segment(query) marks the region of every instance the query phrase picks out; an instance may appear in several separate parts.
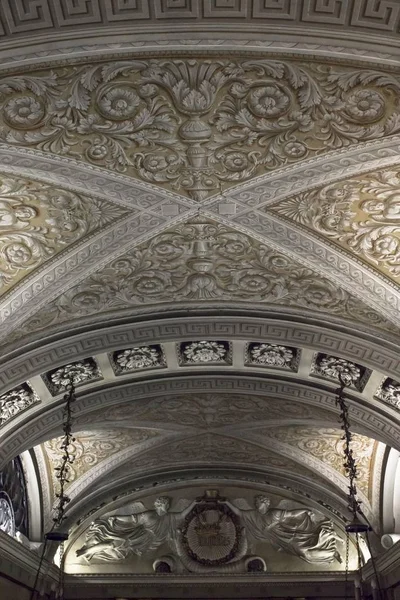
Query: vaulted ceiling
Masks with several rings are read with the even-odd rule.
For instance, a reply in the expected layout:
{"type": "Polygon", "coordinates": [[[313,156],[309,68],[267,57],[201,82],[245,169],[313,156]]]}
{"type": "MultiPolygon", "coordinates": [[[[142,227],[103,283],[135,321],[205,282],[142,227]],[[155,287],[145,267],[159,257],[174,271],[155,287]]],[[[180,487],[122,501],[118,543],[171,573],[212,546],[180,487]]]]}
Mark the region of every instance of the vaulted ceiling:
{"type": "Polygon", "coordinates": [[[0,456],[3,463],[34,446],[43,488],[44,522],[50,524],[55,491],[52,469],[60,459],[62,400],[69,371],[76,373],[78,398],[74,418],[74,462],[69,491],[68,526],[76,525],[114,501],[156,484],[165,487],[214,478],[221,482],[246,481],[319,504],[330,515],[347,516],[341,433],[335,399],[338,369],[345,365],[360,375],[360,385],[349,390],[350,413],[360,465],[360,491],[363,507],[378,534],[382,533],[380,494],[385,448],[399,448],[400,418],[399,316],[400,296],[400,73],[398,31],[400,8],[397,2],[293,2],[143,1],[138,3],[43,1],[27,5],[9,1],[1,3],[0,72],[0,290],[1,338],[0,456]]]}

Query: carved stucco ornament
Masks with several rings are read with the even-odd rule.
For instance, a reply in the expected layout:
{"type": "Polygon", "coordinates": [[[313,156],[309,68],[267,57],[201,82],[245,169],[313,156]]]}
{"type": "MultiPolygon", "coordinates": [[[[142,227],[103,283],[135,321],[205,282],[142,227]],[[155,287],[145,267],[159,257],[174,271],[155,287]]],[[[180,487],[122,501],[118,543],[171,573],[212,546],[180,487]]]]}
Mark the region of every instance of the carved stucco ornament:
{"type": "Polygon", "coordinates": [[[150,554],[165,542],[173,552],[167,563],[173,571],[203,573],[215,571],[221,573],[245,572],[249,561],[256,558],[251,552],[251,547],[257,541],[262,552],[262,543],[271,543],[274,549],[296,557],[310,564],[328,565],[336,561],[343,562],[337,547],[343,541],[336,532],[332,522],[321,514],[304,506],[289,509],[288,502],[282,501],[280,506],[272,508],[270,498],[263,496],[256,496],[252,507],[245,498],[230,499],[220,496],[217,490],[206,490],[203,496],[193,501],[182,498],[177,502],[172,503],[170,498],[162,496],[154,500],[154,508],[148,510],[143,503],[138,501],[95,520],[86,531],[84,546],[77,548],[75,554],[81,564],[102,563],[119,563],[134,555],[140,556],[150,554]]]}
{"type": "Polygon", "coordinates": [[[393,330],[393,326],[361,301],[309,268],[243,233],[216,222],[200,217],[167,230],[115,260],[80,284],[74,286],[42,309],[19,329],[17,336],[78,318],[124,308],[154,305],[173,302],[200,302],[217,301],[246,302],[299,307],[310,312],[320,311],[393,330]]]}
{"type": "MultiPolygon", "coordinates": [[[[33,270],[75,242],[121,217],[128,214],[126,210],[113,204],[90,197],[86,197],[67,190],[24,179],[0,176],[0,295],[4,293],[18,281],[33,270]]],[[[20,111],[28,110],[27,106],[18,104],[20,111]]]]}
{"type": "Polygon", "coordinates": [[[67,364],[43,375],[43,379],[53,395],[60,393],[66,390],[72,383],[76,386],[81,385],[90,381],[98,379],[102,377],[100,370],[96,361],[92,358],[86,358],[86,359],[67,364]]]}
{"type": "Polygon", "coordinates": [[[282,216],[311,229],[320,235],[336,243],[349,252],[361,257],[393,279],[400,280],[400,173],[398,169],[391,168],[364,175],[360,175],[344,180],[282,200],[266,208],[282,216]]]}
{"type": "Polygon", "coordinates": [[[228,342],[214,341],[201,340],[197,341],[180,343],[179,350],[179,354],[178,359],[181,364],[186,365],[192,364],[223,363],[227,364],[230,360],[230,345],[228,342]]]}
{"type": "Polygon", "coordinates": [[[400,88],[399,76],[365,68],[286,60],[217,58],[164,58],[122,59],[118,61],[70,66],[15,75],[0,78],[2,124],[0,138],[10,144],[21,145],[60,155],[67,155],[171,189],[199,201],[227,187],[281,166],[299,161],[316,154],[399,133],[399,109],[395,101],[400,88]]]}
{"type": "Polygon", "coordinates": [[[245,360],[246,364],[257,366],[284,368],[295,370],[299,359],[299,352],[297,349],[277,344],[265,343],[250,343],[246,345],[245,356],[245,360]]]}
{"type": "MultiPolygon", "coordinates": [[[[157,431],[148,428],[146,429],[114,429],[87,431],[79,431],[74,436],[74,440],[70,445],[70,453],[74,459],[69,469],[68,481],[66,487],[70,486],[73,482],[110,457],[157,436],[157,431]]],[[[50,465],[54,488],[56,489],[57,485],[56,473],[54,468],[61,465],[64,451],[62,446],[63,442],[63,437],[51,439],[44,443],[43,447],[50,465]]]]}
{"type": "Polygon", "coordinates": [[[335,356],[318,353],[314,357],[311,372],[319,376],[332,380],[337,381],[341,378],[345,381],[346,385],[350,385],[361,391],[363,390],[372,371],[351,361],[335,356]]]}
{"type": "Polygon", "coordinates": [[[226,394],[195,393],[188,395],[180,394],[148,400],[144,400],[139,404],[129,402],[99,411],[95,411],[83,416],[76,415],[76,423],[83,426],[100,419],[107,423],[136,423],[153,421],[159,423],[176,423],[182,425],[205,427],[218,427],[237,424],[250,424],[259,422],[265,418],[281,420],[285,418],[306,421],[314,417],[323,420],[329,419],[329,412],[301,403],[281,400],[278,404],[275,399],[259,398],[250,395],[238,394],[226,394]]]}
{"type": "Polygon", "coordinates": [[[0,426],[6,423],[10,420],[14,418],[19,414],[40,401],[38,397],[28,384],[24,383],[16,388],[7,392],[0,397],[0,426]]]}
{"type": "Polygon", "coordinates": [[[161,345],[152,345],[150,346],[143,346],[130,348],[114,352],[111,358],[114,370],[116,374],[120,374],[143,369],[162,367],[166,367],[166,361],[161,345]]]}
{"type": "MultiPolygon", "coordinates": [[[[337,429],[329,428],[318,428],[295,425],[297,426],[267,428],[260,431],[261,435],[278,440],[295,447],[306,454],[313,456],[343,475],[347,474],[343,465],[343,432],[337,429]]],[[[372,467],[375,444],[375,440],[358,434],[352,433],[352,447],[357,457],[357,466],[359,473],[357,486],[367,495],[369,491],[369,487],[372,476],[372,467]]]]}
{"type": "Polygon", "coordinates": [[[390,378],[386,378],[382,383],[375,395],[379,399],[388,404],[400,410],[400,383],[390,378]]]}

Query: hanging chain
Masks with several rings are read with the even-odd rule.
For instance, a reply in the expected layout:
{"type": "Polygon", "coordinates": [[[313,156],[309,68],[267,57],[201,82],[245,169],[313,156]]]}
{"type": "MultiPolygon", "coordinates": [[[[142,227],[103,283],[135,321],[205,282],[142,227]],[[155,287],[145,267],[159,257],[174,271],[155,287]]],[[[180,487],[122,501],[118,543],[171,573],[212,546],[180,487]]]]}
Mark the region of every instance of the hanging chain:
{"type": "Polygon", "coordinates": [[[344,433],[342,438],[344,441],[344,455],[345,459],[343,464],[346,475],[349,481],[349,492],[347,496],[349,509],[355,519],[360,510],[360,503],[357,499],[357,492],[356,481],[358,476],[358,472],[356,463],[351,446],[352,438],[348,413],[348,408],[344,396],[345,386],[351,383],[350,376],[344,373],[339,373],[339,377],[340,387],[337,392],[336,403],[339,406],[340,412],[341,427],[344,433]]]}
{"type": "Polygon", "coordinates": [[[72,378],[68,390],[64,397],[65,403],[63,411],[63,426],[64,436],[60,447],[63,452],[61,460],[61,466],[55,467],[56,477],[59,483],[59,491],[56,495],[58,502],[55,508],[56,515],[53,519],[54,524],[52,528],[60,527],[64,519],[65,507],[70,502],[70,498],[65,494],[65,485],[70,482],[69,477],[71,468],[70,466],[73,462],[75,457],[70,448],[75,439],[72,434],[72,403],[76,400],[74,382],[72,378]]]}
{"type": "Polygon", "coordinates": [[[348,598],[349,553],[349,536],[350,532],[356,532],[356,543],[358,567],[361,581],[361,571],[362,561],[359,538],[358,529],[364,527],[361,522],[357,523],[357,515],[361,512],[360,503],[357,498],[357,487],[356,483],[358,475],[357,464],[351,446],[352,439],[353,439],[350,427],[349,412],[344,395],[344,391],[347,385],[354,383],[354,379],[348,371],[344,371],[338,373],[340,386],[337,392],[336,403],[339,407],[340,413],[341,428],[343,432],[342,440],[344,441],[344,462],[343,464],[348,482],[348,492],[347,497],[349,510],[353,516],[352,523],[346,527],[346,542],[345,589],[345,598],[348,598]]]}
{"type": "Polygon", "coordinates": [[[62,439],[61,446],[62,451],[61,464],[54,469],[56,473],[55,476],[59,483],[59,490],[56,494],[57,502],[55,509],[55,515],[53,519],[53,525],[50,531],[46,534],[39,564],[37,571],[33,588],[31,592],[30,600],[35,599],[36,590],[44,559],[48,541],[61,541],[60,550],[60,554],[61,560],[60,565],[59,582],[57,594],[57,598],[62,599],[63,597],[64,578],[63,567],[63,540],[68,539],[68,535],[54,531],[61,526],[65,518],[65,507],[70,502],[70,498],[66,495],[65,490],[66,484],[69,482],[70,466],[73,462],[75,457],[71,450],[71,446],[75,439],[72,434],[72,405],[76,399],[74,381],[72,377],[66,391],[63,399],[65,403],[62,414],[63,418],[63,430],[64,434],[62,439]]]}

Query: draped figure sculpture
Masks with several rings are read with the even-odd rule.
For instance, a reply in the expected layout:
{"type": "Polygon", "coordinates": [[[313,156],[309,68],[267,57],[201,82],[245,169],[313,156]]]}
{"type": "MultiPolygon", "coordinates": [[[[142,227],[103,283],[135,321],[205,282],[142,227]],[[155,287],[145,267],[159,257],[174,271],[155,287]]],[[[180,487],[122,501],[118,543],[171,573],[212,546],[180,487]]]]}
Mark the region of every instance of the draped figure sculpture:
{"type": "Polygon", "coordinates": [[[174,534],[177,530],[177,517],[185,516],[185,511],[170,512],[170,501],[168,497],[161,496],[154,501],[154,510],[146,510],[144,505],[140,502],[136,502],[128,507],[132,514],[123,514],[127,510],[117,511],[114,515],[97,519],[90,526],[86,538],[85,545],[76,551],[76,555],[84,557],[90,562],[93,558],[111,562],[123,560],[131,554],[141,555],[146,552],[157,549],[165,540],[173,543],[174,534]]]}
{"type": "MultiPolygon", "coordinates": [[[[123,560],[132,554],[141,555],[156,549],[166,541],[174,554],[186,569],[199,571],[192,559],[189,567],[182,539],[182,525],[185,518],[191,519],[195,505],[204,500],[192,501],[181,499],[175,504],[174,511],[170,511],[170,501],[168,497],[158,497],[154,503],[154,509],[149,510],[140,502],[135,502],[122,509],[94,521],[88,529],[84,545],[76,551],[76,556],[85,558],[89,562],[95,560],[114,562],[123,560]]],[[[271,543],[274,549],[295,556],[311,564],[330,564],[335,560],[342,562],[336,544],[343,541],[335,532],[332,522],[324,516],[306,508],[287,508],[279,507],[270,509],[270,499],[264,496],[255,496],[253,508],[242,498],[230,501],[225,498],[217,501],[221,504],[225,504],[239,517],[243,536],[241,550],[230,562],[235,563],[238,570],[244,563],[250,539],[271,543]]]]}
{"type": "Polygon", "coordinates": [[[239,499],[235,502],[247,532],[257,540],[270,542],[275,549],[295,556],[309,563],[330,563],[336,560],[341,564],[342,560],[337,549],[337,542],[342,542],[341,538],[337,535],[330,520],[322,516],[318,517],[313,511],[304,508],[296,509],[270,508],[270,498],[261,495],[255,497],[255,508],[243,509],[243,504],[239,499]]]}

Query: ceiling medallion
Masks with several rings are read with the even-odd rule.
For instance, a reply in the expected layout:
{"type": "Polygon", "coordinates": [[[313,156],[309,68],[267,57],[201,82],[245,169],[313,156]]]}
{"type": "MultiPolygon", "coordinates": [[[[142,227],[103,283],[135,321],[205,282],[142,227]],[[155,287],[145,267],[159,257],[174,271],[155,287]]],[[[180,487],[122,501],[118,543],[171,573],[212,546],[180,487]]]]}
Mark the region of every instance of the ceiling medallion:
{"type": "Polygon", "coordinates": [[[0,426],[15,417],[20,413],[34,404],[40,402],[39,398],[37,396],[27,383],[23,383],[23,384],[14,389],[7,392],[0,397],[0,426]]]}
{"type": "Polygon", "coordinates": [[[230,343],[226,341],[210,341],[202,340],[200,341],[186,342],[179,344],[178,357],[179,363],[182,365],[205,364],[231,364],[231,350],[230,343]]]}
{"type": "Polygon", "coordinates": [[[400,383],[390,378],[386,378],[382,383],[375,395],[375,397],[396,408],[400,410],[400,383]]]}
{"type": "Polygon", "coordinates": [[[42,376],[43,379],[50,392],[54,395],[65,392],[72,381],[75,386],[79,386],[102,378],[100,370],[96,361],[92,357],[64,365],[63,366],[48,372],[42,376]]]}
{"type": "Polygon", "coordinates": [[[154,345],[135,347],[117,351],[110,356],[113,369],[116,375],[119,375],[137,370],[165,367],[167,366],[166,360],[161,345],[154,345]]]}
{"type": "Polygon", "coordinates": [[[297,371],[298,364],[300,357],[300,352],[298,349],[281,345],[266,343],[256,343],[252,342],[246,345],[245,356],[245,364],[248,366],[257,366],[286,369],[297,371]]]}
{"type": "Polygon", "coordinates": [[[339,381],[340,377],[346,380],[346,384],[361,392],[364,388],[370,376],[371,372],[370,370],[363,366],[339,357],[320,353],[317,353],[314,357],[313,363],[311,369],[311,374],[334,381],[339,381]]]}

